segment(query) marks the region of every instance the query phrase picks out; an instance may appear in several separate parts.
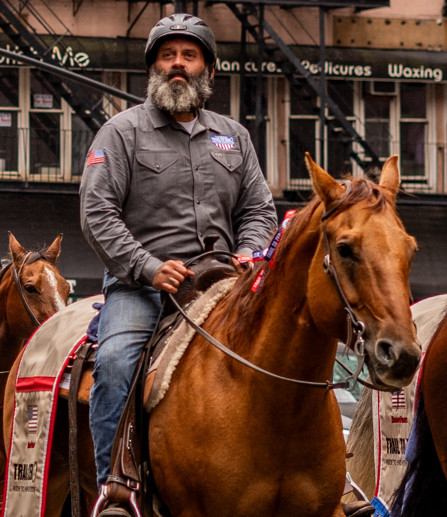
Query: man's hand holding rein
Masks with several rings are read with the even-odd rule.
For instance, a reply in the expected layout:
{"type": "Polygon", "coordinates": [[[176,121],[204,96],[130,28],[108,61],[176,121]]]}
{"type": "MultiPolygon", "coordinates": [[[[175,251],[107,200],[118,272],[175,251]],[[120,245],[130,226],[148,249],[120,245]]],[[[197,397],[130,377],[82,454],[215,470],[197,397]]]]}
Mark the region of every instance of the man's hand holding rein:
{"type": "Polygon", "coordinates": [[[180,260],[167,260],[156,271],[152,281],[152,286],[156,289],[168,292],[172,294],[176,294],[181,283],[188,277],[194,276],[194,272],[189,268],[187,268],[180,260]]]}

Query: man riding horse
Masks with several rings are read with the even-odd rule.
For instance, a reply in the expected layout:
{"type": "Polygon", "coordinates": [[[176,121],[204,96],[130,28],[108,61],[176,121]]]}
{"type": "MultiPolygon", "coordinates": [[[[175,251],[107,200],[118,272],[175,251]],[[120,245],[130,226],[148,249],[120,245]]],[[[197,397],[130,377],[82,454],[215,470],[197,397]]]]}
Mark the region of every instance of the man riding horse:
{"type": "MultiPolygon", "coordinates": [[[[213,32],[200,18],[187,14],[175,14],[160,20],[150,32],[145,51],[148,73],[147,101],[115,116],[99,131],[88,153],[81,185],[81,222],[85,236],[106,267],[103,288],[105,304],[101,311],[98,333],[99,347],[96,356],[90,402],[90,423],[94,444],[98,486],[105,485],[110,474],[112,443],[128,394],[133,374],[144,346],[152,334],[161,309],[160,291],[176,294],[185,279],[194,274],[183,262],[204,252],[212,241],[216,250],[224,250],[250,261],[253,251],[266,247],[277,224],[276,211],[247,130],[237,122],[202,108],[211,94],[216,62],[216,45],[213,32]]],[[[99,515],[129,515],[124,509],[109,507],[99,515]]]]}
{"type": "MultiPolygon", "coordinates": [[[[211,94],[216,62],[216,43],[211,29],[199,18],[186,14],[175,14],[159,21],[150,33],[145,51],[145,58],[149,73],[146,102],[115,116],[102,127],[89,150],[81,185],[81,221],[85,236],[106,267],[103,288],[106,300],[101,312],[98,336],[99,347],[96,358],[90,404],[90,422],[94,443],[98,485],[103,485],[109,476],[112,442],[127,396],[133,373],[142,350],[152,333],[161,308],[160,291],[176,293],[180,284],[193,273],[183,262],[203,252],[209,239],[213,240],[215,249],[251,257],[252,252],[266,246],[277,223],[275,208],[247,130],[231,119],[203,109],[204,104],[211,94]]],[[[102,515],[123,515],[110,508],[102,515]]]]}

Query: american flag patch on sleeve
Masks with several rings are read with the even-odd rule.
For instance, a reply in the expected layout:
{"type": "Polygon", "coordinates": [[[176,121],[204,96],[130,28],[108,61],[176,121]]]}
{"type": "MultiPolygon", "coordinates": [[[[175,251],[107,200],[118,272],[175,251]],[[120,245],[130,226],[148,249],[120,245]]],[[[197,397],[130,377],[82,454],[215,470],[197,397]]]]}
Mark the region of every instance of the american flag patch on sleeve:
{"type": "Polygon", "coordinates": [[[104,149],[97,149],[90,152],[87,159],[87,168],[94,164],[97,164],[104,163],[104,149]]]}

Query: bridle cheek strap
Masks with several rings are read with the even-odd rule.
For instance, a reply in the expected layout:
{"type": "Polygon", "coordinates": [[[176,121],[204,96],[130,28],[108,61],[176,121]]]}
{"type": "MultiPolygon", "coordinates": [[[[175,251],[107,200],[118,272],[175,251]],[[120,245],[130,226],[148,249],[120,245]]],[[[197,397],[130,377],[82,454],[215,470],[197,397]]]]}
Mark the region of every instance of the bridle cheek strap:
{"type": "Polygon", "coordinates": [[[344,305],[345,310],[347,313],[347,331],[346,346],[353,351],[357,359],[357,371],[348,378],[352,382],[350,390],[353,389],[363,368],[365,357],[365,341],[363,337],[365,329],[365,324],[360,320],[357,317],[345,295],[340,283],[337,272],[332,262],[331,258],[329,242],[326,229],[326,222],[329,217],[335,213],[349,194],[351,189],[351,181],[345,181],[345,192],[338,202],[322,215],[321,219],[322,223],[322,231],[326,254],[323,260],[323,269],[325,273],[331,276],[333,280],[338,293],[344,305]]]}
{"type": "Polygon", "coordinates": [[[22,302],[28,314],[35,325],[38,326],[42,323],[36,317],[27,300],[20,281],[20,276],[24,266],[32,253],[30,251],[24,258],[21,264],[18,273],[14,264],[12,266],[12,270],[14,282],[22,302]]]}

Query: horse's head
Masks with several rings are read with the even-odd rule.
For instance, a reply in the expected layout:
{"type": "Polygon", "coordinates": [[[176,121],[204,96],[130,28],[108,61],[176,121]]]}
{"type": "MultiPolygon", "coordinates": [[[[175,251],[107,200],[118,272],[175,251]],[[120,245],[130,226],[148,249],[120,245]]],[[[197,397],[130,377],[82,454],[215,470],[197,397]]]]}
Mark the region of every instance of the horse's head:
{"type": "MultiPolygon", "coordinates": [[[[32,331],[36,326],[66,305],[69,293],[69,284],[60,273],[57,267],[56,262],[61,250],[62,234],[58,235],[48,248],[34,252],[24,249],[10,232],[9,243],[9,249],[12,262],[11,267],[12,273],[15,278],[14,282],[16,294],[14,298],[17,316],[17,320],[22,317],[22,324],[16,328],[22,328],[26,320],[26,327],[32,331]],[[24,316],[25,310],[27,314],[24,316]]],[[[10,319],[15,317],[10,314],[10,319]]]]}
{"type": "Polygon", "coordinates": [[[313,162],[307,154],[306,161],[315,191],[321,201],[321,208],[316,213],[321,218],[318,248],[309,270],[308,297],[313,319],[322,332],[331,333],[345,342],[348,338],[346,319],[351,309],[356,326],[360,329],[364,324],[365,360],[373,383],[379,388],[396,388],[409,384],[419,363],[421,353],[409,306],[411,296],[409,286],[410,267],[416,248],[416,240],[407,234],[396,212],[395,199],[400,180],[396,155],[388,159],[383,168],[379,186],[365,179],[351,181],[350,186],[340,184],[313,162]],[[334,312],[327,309],[331,306],[337,307],[334,312]]]}

